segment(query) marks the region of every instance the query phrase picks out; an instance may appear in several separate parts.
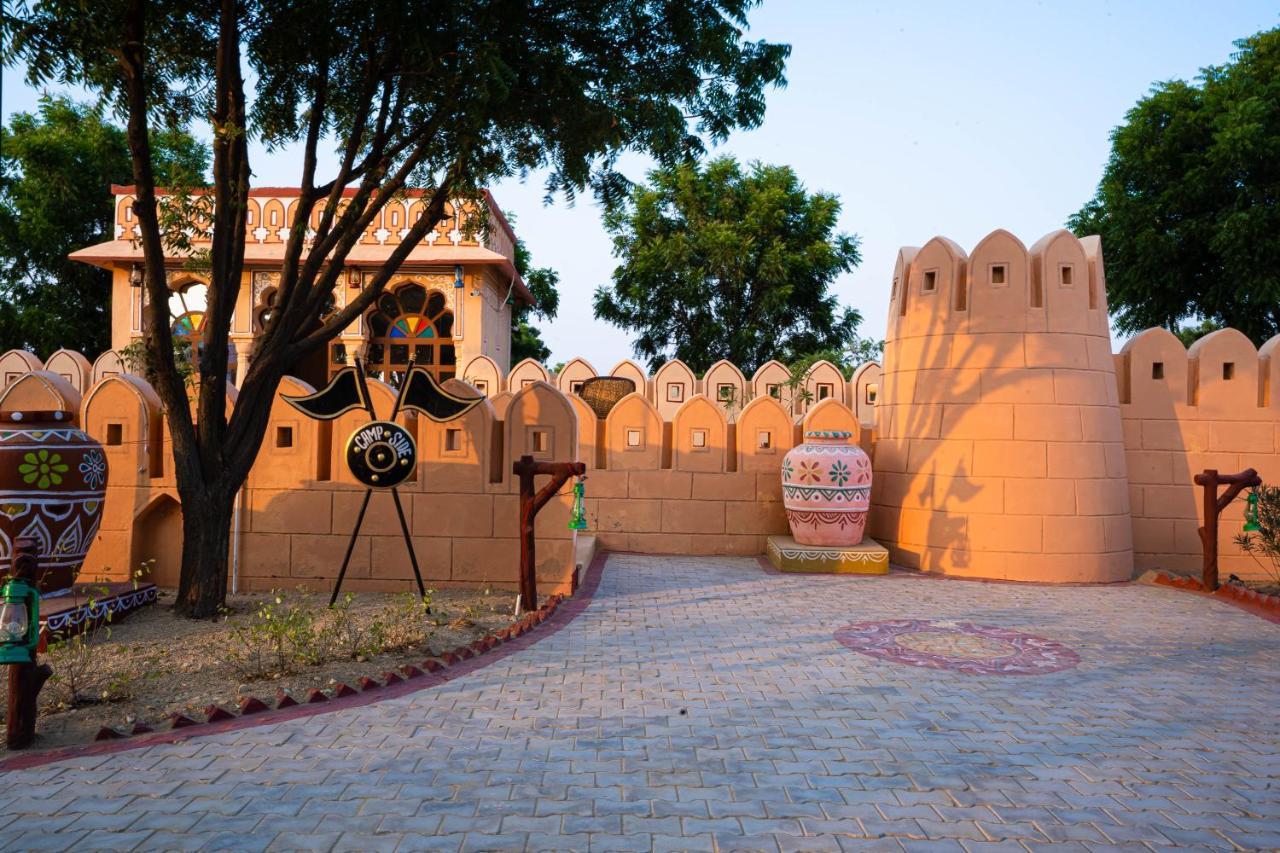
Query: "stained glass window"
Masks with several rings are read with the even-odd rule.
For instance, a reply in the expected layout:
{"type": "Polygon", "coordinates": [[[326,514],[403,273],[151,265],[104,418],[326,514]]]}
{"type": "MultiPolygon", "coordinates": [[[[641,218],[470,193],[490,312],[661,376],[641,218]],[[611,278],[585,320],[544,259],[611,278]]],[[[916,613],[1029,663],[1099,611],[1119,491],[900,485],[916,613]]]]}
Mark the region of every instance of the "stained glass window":
{"type": "MultiPolygon", "coordinates": [[[[368,373],[394,384],[398,382],[412,357],[414,362],[428,370],[441,382],[456,374],[456,358],[452,338],[453,315],[448,309],[444,295],[415,283],[410,283],[380,295],[375,306],[365,318],[371,337],[366,359],[368,373]]],[[[334,359],[334,369],[341,367],[334,359]]]]}

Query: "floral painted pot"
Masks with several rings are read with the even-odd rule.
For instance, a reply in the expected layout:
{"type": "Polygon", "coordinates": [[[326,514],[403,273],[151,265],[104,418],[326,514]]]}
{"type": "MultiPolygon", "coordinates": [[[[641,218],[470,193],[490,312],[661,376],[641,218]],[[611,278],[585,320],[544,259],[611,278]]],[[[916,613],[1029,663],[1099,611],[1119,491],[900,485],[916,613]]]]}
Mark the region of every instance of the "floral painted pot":
{"type": "Polygon", "coordinates": [[[833,547],[848,547],[859,544],[863,540],[869,507],[872,475],[869,457],[859,446],[850,443],[852,433],[841,431],[816,431],[806,433],[804,443],[792,449],[784,459],[782,467],[783,500],[793,538],[801,545],[833,547]]]}
{"type": "Polygon", "coordinates": [[[102,520],[108,468],[101,444],[76,427],[70,413],[62,411],[7,411],[0,413],[0,572],[7,573],[17,539],[30,537],[39,543],[40,557],[39,589],[47,593],[72,587],[102,520]]]}

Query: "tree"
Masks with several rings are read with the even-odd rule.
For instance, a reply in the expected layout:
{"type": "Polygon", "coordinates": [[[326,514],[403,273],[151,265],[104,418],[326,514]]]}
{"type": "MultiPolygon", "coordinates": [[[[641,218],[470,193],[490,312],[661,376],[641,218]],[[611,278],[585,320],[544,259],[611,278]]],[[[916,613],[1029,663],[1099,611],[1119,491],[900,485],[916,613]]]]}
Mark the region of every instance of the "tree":
{"type": "MultiPolygon", "coordinates": [[[[132,170],[125,132],[105,119],[100,109],[45,95],[34,113],[14,113],[7,128],[0,128],[0,324],[0,350],[25,347],[45,358],[62,346],[92,357],[110,347],[110,272],[67,259],[70,252],[114,237],[114,212],[110,184],[129,182],[132,170]]],[[[158,181],[198,184],[208,170],[209,150],[183,130],[154,130],[151,142],[158,181]]]]}
{"type": "Polygon", "coordinates": [[[702,154],[706,138],[722,141],[732,129],[760,124],[766,87],[782,81],[788,47],[744,38],[752,0],[517,2],[513,0],[443,0],[428,7],[410,0],[48,0],[13,0],[5,20],[5,62],[24,61],[31,84],[55,81],[92,88],[126,117],[140,238],[145,260],[149,359],[170,428],[184,535],[177,609],[192,616],[214,617],[225,599],[233,502],[258,452],[280,380],[293,363],[324,345],[369,308],[405,257],[441,219],[448,201],[478,197],[481,186],[503,177],[545,169],[547,194],[593,191],[606,202],[628,186],[615,167],[624,151],[646,152],[666,166],[702,154]],[[213,135],[211,244],[197,259],[210,279],[194,412],[174,360],[164,270],[164,232],[149,130],[153,121],[184,121],[198,114],[209,119],[213,135]],[[229,321],[242,283],[251,131],[271,147],[299,145],[300,189],[296,219],[284,249],[275,310],[257,341],[233,411],[226,406],[229,321]],[[411,187],[424,190],[424,210],[383,266],[337,311],[329,304],[350,251],[385,204],[411,187]],[[336,147],[336,171],[321,175],[320,146],[336,147]]]}
{"type": "Polygon", "coordinates": [[[531,254],[523,240],[517,238],[515,253],[515,266],[535,299],[535,305],[516,304],[512,308],[512,340],[511,363],[516,364],[528,357],[544,363],[550,358],[551,352],[542,339],[540,331],[529,322],[535,316],[545,320],[553,320],[558,313],[559,299],[558,284],[560,275],[553,269],[548,267],[532,268],[531,254]]]}
{"type": "Polygon", "coordinates": [[[1221,326],[1235,326],[1259,344],[1280,331],[1280,28],[1239,41],[1231,63],[1203,69],[1195,84],[1177,80],[1158,84],[1126,114],[1125,123],[1112,132],[1112,151],[1095,198],[1069,219],[1068,227],[1078,235],[1100,234],[1106,255],[1108,296],[1118,329],[1127,333],[1158,325],[1177,331],[1185,319],[1202,319],[1221,326]]]}
{"type": "Polygon", "coordinates": [[[771,357],[789,361],[824,349],[840,349],[853,335],[862,317],[852,309],[841,310],[827,288],[835,277],[859,264],[858,237],[834,232],[841,204],[833,194],[807,192],[791,168],[753,163],[744,171],[732,157],[721,157],[702,166],[685,163],[660,167],[649,173],[648,184],[636,187],[627,200],[606,209],[605,219],[619,263],[611,287],[598,287],[594,300],[595,316],[635,333],[634,352],[653,368],[674,355],[698,373],[724,357],[749,374],[771,357]]]}

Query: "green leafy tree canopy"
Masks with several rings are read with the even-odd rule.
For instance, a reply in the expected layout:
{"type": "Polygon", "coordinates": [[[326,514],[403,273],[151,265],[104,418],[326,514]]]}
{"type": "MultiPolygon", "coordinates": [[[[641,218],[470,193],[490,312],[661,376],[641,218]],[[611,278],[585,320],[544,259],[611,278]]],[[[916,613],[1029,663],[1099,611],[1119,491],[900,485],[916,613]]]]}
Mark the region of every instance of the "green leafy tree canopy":
{"type": "Polygon", "coordinates": [[[767,88],[782,83],[789,47],[745,37],[754,0],[512,2],[508,0],[215,0],[11,0],[4,15],[4,62],[25,64],[29,84],[53,82],[88,87],[126,118],[147,304],[149,375],[165,408],[183,514],[182,566],[176,607],[191,616],[213,616],[226,600],[232,507],[260,449],[281,379],[296,363],[323,347],[372,306],[404,260],[440,222],[450,201],[479,197],[481,188],[504,177],[543,171],[548,195],[592,191],[607,202],[624,196],[630,185],[616,167],[625,152],[642,152],[665,166],[692,159],[737,128],[762,122],[767,88]],[[194,408],[175,358],[166,302],[164,219],[149,129],[152,122],[180,122],[206,118],[213,129],[207,278],[207,303],[194,408]],[[272,148],[298,145],[298,200],[294,224],[282,249],[279,286],[271,318],[257,339],[233,409],[227,406],[229,326],[244,280],[251,134],[272,148]],[[332,296],[354,248],[386,205],[409,190],[421,190],[422,211],[386,260],[338,310],[332,310],[332,296]],[[321,148],[337,148],[332,169],[321,158],[321,148]]]}
{"type": "MultiPolygon", "coordinates": [[[[132,181],[132,166],[124,131],[107,120],[100,109],[45,95],[34,112],[15,113],[0,133],[0,348],[26,348],[45,358],[60,347],[75,350],[91,358],[110,347],[110,272],[67,259],[68,253],[114,237],[114,209],[110,185],[132,181]]],[[[182,130],[154,130],[151,143],[160,181],[190,183],[202,181],[209,166],[209,149],[182,130]]]]}
{"type": "Polygon", "coordinates": [[[723,357],[749,374],[771,357],[788,361],[823,350],[843,348],[855,335],[862,316],[853,309],[842,309],[828,289],[835,277],[859,264],[858,237],[835,232],[840,205],[836,195],[808,192],[790,167],[752,163],[744,169],[730,156],[699,164],[680,164],[651,171],[646,185],[637,186],[626,201],[606,209],[605,219],[619,263],[611,285],[598,288],[593,302],[596,316],[635,334],[633,351],[653,368],[668,358],[677,357],[698,373],[723,357]]]}
{"type": "Polygon", "coordinates": [[[1068,227],[1078,235],[1100,234],[1107,264],[1108,299],[1118,329],[1127,333],[1158,325],[1178,332],[1184,321],[1209,321],[1210,325],[1236,327],[1259,344],[1280,331],[1280,28],[1236,42],[1238,50],[1229,64],[1205,68],[1195,83],[1178,80],[1158,84],[1127,113],[1125,123],[1112,132],[1112,151],[1095,198],[1069,219],[1068,227]]]}

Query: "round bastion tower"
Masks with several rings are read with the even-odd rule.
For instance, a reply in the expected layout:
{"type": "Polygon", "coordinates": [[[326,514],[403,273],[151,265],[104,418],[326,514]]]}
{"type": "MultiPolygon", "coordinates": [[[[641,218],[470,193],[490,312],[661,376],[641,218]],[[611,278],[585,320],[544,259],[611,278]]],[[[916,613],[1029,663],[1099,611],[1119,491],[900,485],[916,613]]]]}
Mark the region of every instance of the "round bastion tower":
{"type": "Polygon", "coordinates": [[[998,229],[967,254],[952,241],[938,236],[920,248],[902,248],[895,267],[878,407],[870,531],[900,565],[953,575],[1045,582],[1129,580],[1133,567],[1127,474],[1116,379],[1110,343],[1101,247],[1097,237],[1078,239],[1064,229],[1048,234],[1029,250],[1012,234],[998,229]]]}

